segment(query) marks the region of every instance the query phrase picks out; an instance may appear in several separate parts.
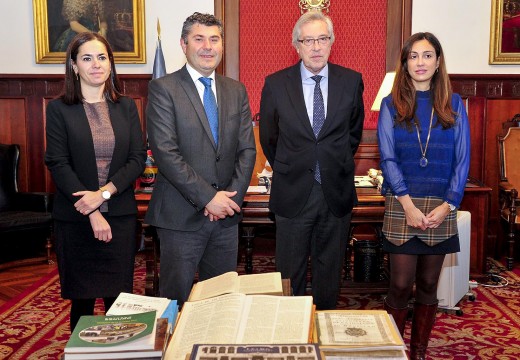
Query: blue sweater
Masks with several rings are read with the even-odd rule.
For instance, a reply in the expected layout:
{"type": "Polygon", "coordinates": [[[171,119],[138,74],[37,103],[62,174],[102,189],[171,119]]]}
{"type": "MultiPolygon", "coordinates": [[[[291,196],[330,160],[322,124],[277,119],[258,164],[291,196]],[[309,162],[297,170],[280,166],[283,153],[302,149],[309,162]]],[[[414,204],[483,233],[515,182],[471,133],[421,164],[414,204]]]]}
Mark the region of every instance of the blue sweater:
{"type": "MultiPolygon", "coordinates": [[[[441,124],[436,124],[438,116],[434,115],[430,139],[426,154],[428,162],[427,167],[421,167],[419,163],[422,156],[415,126],[412,126],[411,131],[400,125],[394,126],[394,119],[396,112],[390,95],[383,99],[379,115],[377,133],[384,181],[382,188],[382,194],[390,193],[397,196],[409,195],[417,197],[432,196],[438,197],[458,207],[463,196],[470,164],[470,135],[468,118],[462,100],[458,94],[452,94],[452,109],[457,113],[454,126],[448,129],[443,130],[441,124]]],[[[416,115],[420,124],[420,133],[422,148],[425,149],[432,108],[432,104],[429,91],[416,91],[416,98],[417,106],[416,115]]]]}

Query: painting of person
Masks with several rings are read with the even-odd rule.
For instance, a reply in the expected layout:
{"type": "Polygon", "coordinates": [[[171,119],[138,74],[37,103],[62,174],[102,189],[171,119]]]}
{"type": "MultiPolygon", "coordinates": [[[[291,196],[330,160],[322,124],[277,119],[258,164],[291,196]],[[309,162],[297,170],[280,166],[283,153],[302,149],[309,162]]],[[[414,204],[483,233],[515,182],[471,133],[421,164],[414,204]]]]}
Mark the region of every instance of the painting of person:
{"type": "Polygon", "coordinates": [[[502,37],[501,48],[502,52],[507,53],[516,53],[520,52],[520,1],[516,2],[508,2],[504,4],[504,11],[502,27],[502,37]]]}
{"type": "Polygon", "coordinates": [[[97,32],[101,35],[106,38],[107,34],[108,26],[105,16],[103,0],[64,0],[61,13],[63,18],[68,22],[69,26],[57,39],[52,46],[52,50],[58,52],[66,51],[68,45],[73,37],[79,33],[88,31],[97,32]]]}
{"type": "Polygon", "coordinates": [[[98,33],[107,39],[111,46],[114,52],[130,52],[134,50],[133,5],[133,0],[65,0],[61,1],[54,1],[48,2],[49,44],[50,50],[56,52],[64,52],[73,37],[79,33],[89,31],[98,33]]]}

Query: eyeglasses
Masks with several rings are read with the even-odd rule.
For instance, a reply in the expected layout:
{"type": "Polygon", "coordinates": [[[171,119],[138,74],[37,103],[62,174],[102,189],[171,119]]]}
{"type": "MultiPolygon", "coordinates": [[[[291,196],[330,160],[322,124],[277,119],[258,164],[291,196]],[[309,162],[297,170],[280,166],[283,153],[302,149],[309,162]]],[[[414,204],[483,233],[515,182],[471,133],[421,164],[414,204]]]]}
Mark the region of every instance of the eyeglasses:
{"type": "Polygon", "coordinates": [[[320,37],[316,39],[312,38],[301,39],[303,40],[298,39],[297,41],[308,47],[312,46],[316,43],[314,42],[318,42],[319,45],[328,45],[331,39],[330,35],[329,37],[320,37]]]}

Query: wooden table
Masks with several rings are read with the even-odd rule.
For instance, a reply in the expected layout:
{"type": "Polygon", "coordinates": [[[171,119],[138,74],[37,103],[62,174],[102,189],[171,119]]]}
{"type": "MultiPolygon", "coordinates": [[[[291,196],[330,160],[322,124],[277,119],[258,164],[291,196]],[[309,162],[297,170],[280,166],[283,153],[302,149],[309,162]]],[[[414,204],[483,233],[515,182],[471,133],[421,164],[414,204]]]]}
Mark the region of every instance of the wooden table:
{"type": "MultiPolygon", "coordinates": [[[[461,205],[461,209],[472,213],[471,229],[470,271],[472,278],[478,279],[483,277],[486,270],[486,257],[494,254],[487,240],[487,235],[491,189],[483,184],[471,183],[466,189],[464,198],[461,205]]],[[[374,231],[376,239],[380,238],[380,234],[384,213],[384,199],[375,188],[356,188],[358,199],[358,204],[353,210],[350,233],[350,240],[347,249],[345,268],[347,287],[355,291],[362,290],[375,292],[384,291],[387,285],[384,278],[385,262],[382,254],[379,262],[381,267],[380,271],[381,281],[373,283],[357,283],[353,281],[350,273],[352,269],[351,255],[353,250],[353,242],[352,238],[356,227],[365,224],[370,225],[374,231]]],[[[243,219],[240,224],[242,241],[244,241],[246,250],[246,261],[245,272],[250,274],[253,270],[252,260],[254,256],[254,249],[255,227],[261,225],[274,224],[274,215],[268,210],[269,194],[247,194],[244,200],[243,209],[243,219]]],[[[147,262],[147,284],[152,283],[146,290],[149,294],[157,283],[157,259],[158,251],[156,246],[152,244],[151,256],[147,262]]],[[[138,203],[138,218],[142,221],[146,212],[151,195],[150,193],[136,193],[136,199],[138,203]]],[[[148,233],[148,239],[154,238],[154,230],[144,226],[148,233]]]]}
{"type": "MultiPolygon", "coordinates": [[[[488,241],[488,225],[491,188],[476,182],[470,182],[466,188],[463,200],[460,207],[461,210],[469,211],[472,215],[471,226],[470,272],[472,277],[482,278],[487,269],[486,258],[494,253],[488,241]]],[[[252,272],[252,260],[254,249],[254,226],[274,223],[274,215],[268,209],[269,195],[262,195],[248,194],[245,198],[243,209],[244,218],[242,222],[242,238],[246,244],[246,272],[252,272]]],[[[358,206],[354,207],[351,223],[351,236],[356,226],[363,224],[371,224],[378,237],[378,224],[382,224],[384,213],[384,199],[375,188],[356,188],[358,199],[358,206]]],[[[347,277],[351,268],[349,264],[349,257],[347,252],[347,277]]],[[[353,250],[351,245],[348,251],[353,250]]]]}

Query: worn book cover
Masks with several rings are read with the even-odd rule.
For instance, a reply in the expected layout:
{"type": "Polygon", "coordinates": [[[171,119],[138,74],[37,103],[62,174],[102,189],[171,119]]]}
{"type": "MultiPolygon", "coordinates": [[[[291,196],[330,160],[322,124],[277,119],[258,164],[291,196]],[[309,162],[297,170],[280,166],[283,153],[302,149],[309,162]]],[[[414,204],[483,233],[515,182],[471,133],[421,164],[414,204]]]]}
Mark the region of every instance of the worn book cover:
{"type": "Polygon", "coordinates": [[[328,311],[316,311],[315,318],[314,340],[319,344],[322,351],[330,350],[339,351],[351,351],[384,349],[389,350],[399,350],[405,347],[404,343],[391,316],[385,310],[332,310],[328,311]]]}
{"type": "Polygon", "coordinates": [[[239,345],[233,344],[216,345],[212,344],[195,344],[190,356],[190,360],[220,360],[226,358],[245,360],[258,360],[262,359],[285,360],[292,360],[296,359],[307,360],[321,360],[322,358],[317,344],[261,344],[243,344],[239,345]]]}
{"type": "Polygon", "coordinates": [[[155,344],[155,334],[156,312],[152,311],[138,314],[109,316],[104,315],[88,316],[82,316],[75,328],[64,350],[66,354],[71,353],[113,352],[127,350],[154,350],[155,344]]]}

